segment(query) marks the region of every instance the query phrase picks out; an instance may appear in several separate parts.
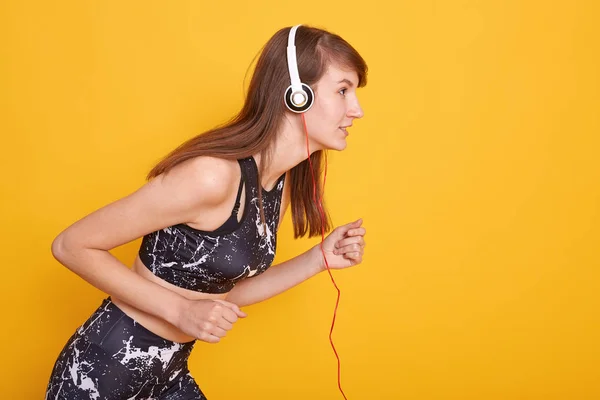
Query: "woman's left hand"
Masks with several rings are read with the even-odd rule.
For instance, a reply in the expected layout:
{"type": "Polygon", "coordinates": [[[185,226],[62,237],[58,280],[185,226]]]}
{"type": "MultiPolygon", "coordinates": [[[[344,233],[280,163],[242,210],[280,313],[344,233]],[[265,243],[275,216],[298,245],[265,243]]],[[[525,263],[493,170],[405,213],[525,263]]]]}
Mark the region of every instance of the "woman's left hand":
{"type": "MultiPolygon", "coordinates": [[[[366,233],[366,229],[362,226],[362,218],[351,223],[337,227],[327,236],[323,242],[323,248],[328,264],[331,269],[340,269],[350,267],[361,263],[363,258],[365,243],[364,237],[366,233]]],[[[321,262],[320,266],[322,270],[327,270],[321,249],[321,242],[313,248],[318,254],[318,258],[321,262]]]]}

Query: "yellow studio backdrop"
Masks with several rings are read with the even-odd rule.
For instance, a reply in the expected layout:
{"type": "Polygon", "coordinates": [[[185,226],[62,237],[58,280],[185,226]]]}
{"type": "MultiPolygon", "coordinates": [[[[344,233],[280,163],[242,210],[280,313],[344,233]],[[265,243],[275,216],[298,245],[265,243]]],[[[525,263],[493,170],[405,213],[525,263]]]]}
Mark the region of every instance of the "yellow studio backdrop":
{"type": "MultiPolygon", "coordinates": [[[[342,294],[333,338],[342,361],[342,385],[349,399],[486,399],[600,399],[600,271],[600,232],[599,7],[597,1],[408,1],[394,2],[324,1],[270,2],[153,1],[3,1],[0,6],[0,120],[3,172],[0,245],[2,256],[2,350],[0,399],[41,399],[54,361],[69,337],[106,296],[56,262],[49,251],[53,238],[74,221],[140,187],[149,169],[170,150],[192,136],[225,121],[242,106],[245,72],[262,45],[281,27],[302,23],[324,27],[345,37],[366,59],[370,68],[368,87],[358,90],[366,116],[353,124],[346,151],[330,154],[326,199],[336,227],[362,216],[367,231],[364,263],[334,274],[342,294]]],[[[209,399],[342,399],[337,387],[337,363],[327,338],[337,294],[326,272],[271,300],[244,308],[248,313],[218,346],[198,342],[190,361],[190,370],[209,399]]],[[[277,264],[307,249],[318,240],[294,240],[289,212],[279,234],[277,264]]],[[[130,266],[140,245],[138,240],[111,251],[130,266]]]]}

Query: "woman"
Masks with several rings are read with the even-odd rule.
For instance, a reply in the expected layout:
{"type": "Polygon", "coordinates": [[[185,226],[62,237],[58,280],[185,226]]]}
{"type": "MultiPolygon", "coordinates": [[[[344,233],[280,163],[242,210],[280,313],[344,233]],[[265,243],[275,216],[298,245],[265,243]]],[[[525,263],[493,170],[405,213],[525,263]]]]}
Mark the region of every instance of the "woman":
{"type": "Polygon", "coordinates": [[[366,84],[366,64],[359,54],[340,37],[320,29],[299,26],[280,30],[267,42],[258,60],[243,108],[237,116],[225,125],[193,138],[176,149],[149,172],[149,182],[135,192],[96,211],[71,225],[54,240],[51,250],[58,261],[109,296],[68,341],[55,363],[47,389],[46,399],[109,399],[142,398],[173,399],[206,399],[188,371],[187,360],[196,339],[216,344],[244,313],[239,307],[259,302],[278,294],[329,268],[345,268],[362,262],[365,230],[360,220],[338,227],[318,246],[269,270],[275,254],[277,228],[290,202],[295,236],[314,236],[331,229],[329,219],[321,217],[319,206],[322,156],[327,149],[344,150],[351,121],[364,116],[355,91],[366,84]],[[312,87],[314,104],[300,113],[283,100],[295,67],[304,83],[312,87]],[[107,251],[143,236],[139,254],[130,270],[107,251]],[[294,45],[297,61],[287,61],[286,50],[294,45]]]}

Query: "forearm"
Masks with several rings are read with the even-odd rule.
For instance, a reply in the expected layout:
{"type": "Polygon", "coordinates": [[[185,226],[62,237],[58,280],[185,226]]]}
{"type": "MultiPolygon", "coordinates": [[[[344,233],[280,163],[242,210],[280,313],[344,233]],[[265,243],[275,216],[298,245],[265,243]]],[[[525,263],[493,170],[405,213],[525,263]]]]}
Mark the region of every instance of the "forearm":
{"type": "Polygon", "coordinates": [[[301,283],[322,271],[321,261],[322,259],[319,246],[315,246],[309,250],[287,261],[271,267],[266,271],[258,276],[246,279],[237,284],[227,295],[226,300],[238,305],[240,307],[260,302],[279,294],[301,283]]]}
{"type": "Polygon", "coordinates": [[[86,281],[100,290],[125,302],[141,310],[174,324],[178,317],[177,312],[181,309],[180,305],[185,299],[178,294],[144,278],[134,272],[107,251],[98,249],[81,248],[75,249],[66,247],[59,242],[53,244],[53,254],[58,261],[86,281]]]}

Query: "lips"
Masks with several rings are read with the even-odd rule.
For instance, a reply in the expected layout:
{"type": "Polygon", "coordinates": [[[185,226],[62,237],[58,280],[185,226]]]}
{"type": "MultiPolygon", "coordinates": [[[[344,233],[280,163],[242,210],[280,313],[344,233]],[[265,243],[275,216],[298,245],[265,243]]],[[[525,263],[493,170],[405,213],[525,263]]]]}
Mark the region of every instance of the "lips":
{"type": "Polygon", "coordinates": [[[346,127],[342,127],[338,128],[343,131],[341,132],[344,132],[345,135],[348,136],[349,134],[346,128],[351,126],[347,126],[346,127]]]}

